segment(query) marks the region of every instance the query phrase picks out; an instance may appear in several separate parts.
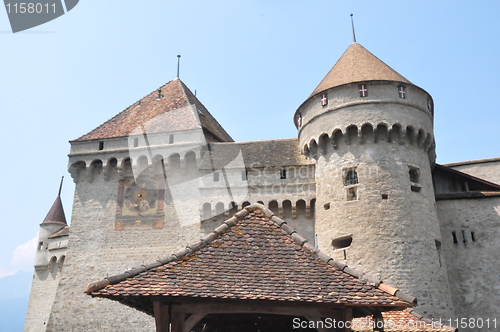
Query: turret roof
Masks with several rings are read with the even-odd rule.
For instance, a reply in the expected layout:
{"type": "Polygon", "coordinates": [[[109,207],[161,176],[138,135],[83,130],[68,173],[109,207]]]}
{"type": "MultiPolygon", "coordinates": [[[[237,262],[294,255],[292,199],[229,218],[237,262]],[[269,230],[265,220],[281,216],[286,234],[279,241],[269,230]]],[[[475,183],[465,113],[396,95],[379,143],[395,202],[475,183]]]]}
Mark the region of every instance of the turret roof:
{"type": "Polygon", "coordinates": [[[412,83],[406,79],[358,43],[352,43],[347,49],[341,57],[321,82],[312,93],[311,96],[328,89],[350,83],[372,81],[376,80],[389,81],[394,81],[408,83],[412,83]]]}
{"type": "MultiPolygon", "coordinates": [[[[168,119],[175,118],[176,123],[168,124],[169,127],[174,126],[178,131],[194,129],[199,127],[219,141],[226,141],[232,142],[233,140],[206,108],[180,79],[176,78],[162,86],[133,104],[123,111],[99,126],[90,132],[73,141],[73,142],[111,138],[125,137],[131,134],[135,129],[144,124],[169,112],[185,108],[189,111],[182,112],[183,116],[168,117],[168,119]]],[[[162,132],[160,128],[155,128],[156,132],[162,132]]]]}
{"type": "Polygon", "coordinates": [[[60,196],[58,195],[52,206],[41,225],[54,224],[58,224],[66,226],[67,224],[60,196]]]}

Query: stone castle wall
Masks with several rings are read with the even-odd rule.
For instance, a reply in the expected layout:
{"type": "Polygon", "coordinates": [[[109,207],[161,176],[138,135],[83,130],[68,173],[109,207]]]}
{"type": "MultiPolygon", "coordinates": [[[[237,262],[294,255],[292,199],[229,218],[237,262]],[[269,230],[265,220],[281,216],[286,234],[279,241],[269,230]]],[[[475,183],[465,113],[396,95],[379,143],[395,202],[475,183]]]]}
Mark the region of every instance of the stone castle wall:
{"type": "MultiPolygon", "coordinates": [[[[448,275],[450,280],[451,292],[454,304],[456,317],[463,318],[482,318],[484,322],[489,318],[490,322],[494,319],[500,317],[500,309],[498,305],[500,301],[500,267],[498,263],[500,259],[500,226],[500,197],[483,198],[452,200],[441,200],[437,202],[437,207],[443,239],[443,253],[447,263],[448,275]]],[[[478,328],[461,329],[459,331],[478,331],[478,328]]],[[[480,331],[495,331],[490,324],[490,329],[485,328],[480,331]]]]}

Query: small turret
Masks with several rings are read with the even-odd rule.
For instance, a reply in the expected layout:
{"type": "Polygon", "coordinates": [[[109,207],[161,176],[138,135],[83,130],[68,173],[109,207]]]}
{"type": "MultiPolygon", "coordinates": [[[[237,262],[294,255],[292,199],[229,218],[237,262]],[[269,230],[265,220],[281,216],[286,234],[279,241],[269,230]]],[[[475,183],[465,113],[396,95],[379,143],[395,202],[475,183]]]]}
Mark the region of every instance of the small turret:
{"type": "Polygon", "coordinates": [[[49,237],[54,234],[60,231],[67,226],[65,215],[60,195],[62,187],[63,180],[61,180],[58,196],[56,198],[51,208],[47,214],[44,220],[40,225],[40,229],[38,239],[38,244],[35,259],[35,269],[44,269],[48,268],[50,263],[49,258],[49,237]]]}

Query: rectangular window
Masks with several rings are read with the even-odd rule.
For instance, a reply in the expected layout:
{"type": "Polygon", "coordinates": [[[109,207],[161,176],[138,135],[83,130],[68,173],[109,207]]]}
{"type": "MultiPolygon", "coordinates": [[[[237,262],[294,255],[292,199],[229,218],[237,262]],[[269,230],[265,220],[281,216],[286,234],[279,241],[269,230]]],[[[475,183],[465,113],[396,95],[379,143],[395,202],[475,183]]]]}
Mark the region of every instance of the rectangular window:
{"type": "Polygon", "coordinates": [[[246,171],[242,171],[242,181],[247,181],[248,179],[248,171],[244,170],[246,171]]]}
{"type": "Polygon", "coordinates": [[[104,143],[105,142],[101,141],[99,143],[99,148],[97,149],[102,150],[104,149],[104,143]]]}
{"type": "Polygon", "coordinates": [[[134,147],[138,147],[138,142],[139,142],[138,138],[134,138],[134,147]]]}
{"type": "Polygon", "coordinates": [[[174,142],[174,136],[175,135],[171,134],[169,136],[169,144],[173,144],[174,142]]]}
{"type": "Polygon", "coordinates": [[[280,179],[285,179],[287,178],[286,169],[282,169],[281,171],[280,169],[280,179]]]}
{"type": "Polygon", "coordinates": [[[214,182],[218,182],[220,178],[219,173],[220,172],[214,172],[214,182]]]}
{"type": "Polygon", "coordinates": [[[347,189],[347,200],[350,201],[356,200],[358,199],[357,194],[357,187],[351,187],[347,189]]]}

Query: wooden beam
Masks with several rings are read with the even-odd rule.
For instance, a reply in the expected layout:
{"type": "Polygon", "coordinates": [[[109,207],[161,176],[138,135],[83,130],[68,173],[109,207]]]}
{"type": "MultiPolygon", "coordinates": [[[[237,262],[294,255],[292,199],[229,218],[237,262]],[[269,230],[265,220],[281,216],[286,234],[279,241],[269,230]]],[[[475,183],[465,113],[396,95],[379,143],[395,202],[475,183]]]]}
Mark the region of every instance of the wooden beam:
{"type": "Polygon", "coordinates": [[[207,312],[197,312],[199,313],[194,313],[185,321],[184,326],[184,331],[182,332],[190,332],[193,327],[204,317],[207,315],[207,312]]]}
{"type": "Polygon", "coordinates": [[[182,312],[188,314],[205,312],[207,314],[227,314],[250,313],[272,314],[296,316],[310,316],[331,317],[340,309],[333,307],[298,304],[293,305],[279,304],[275,303],[267,304],[261,303],[257,305],[255,303],[235,302],[228,302],[226,303],[213,301],[215,302],[195,303],[182,303],[172,306],[172,312],[182,312]]]}
{"type": "Polygon", "coordinates": [[[154,313],[156,326],[156,332],[169,332],[170,330],[170,319],[169,306],[164,304],[159,301],[154,301],[153,304],[154,313]]]}

